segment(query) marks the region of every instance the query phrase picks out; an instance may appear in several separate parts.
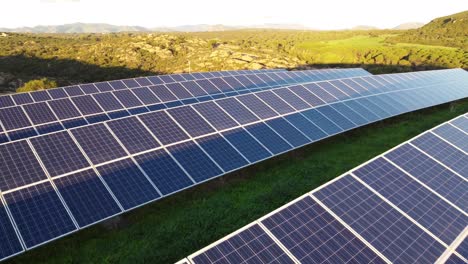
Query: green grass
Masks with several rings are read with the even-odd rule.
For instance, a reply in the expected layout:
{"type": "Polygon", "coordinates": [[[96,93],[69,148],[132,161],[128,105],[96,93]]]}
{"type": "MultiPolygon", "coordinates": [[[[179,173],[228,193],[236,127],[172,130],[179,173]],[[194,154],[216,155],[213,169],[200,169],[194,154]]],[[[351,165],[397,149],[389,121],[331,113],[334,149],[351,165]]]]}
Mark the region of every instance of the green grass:
{"type": "Polygon", "coordinates": [[[424,131],[461,114],[468,112],[468,99],[456,103],[448,104],[404,115],[354,130],[308,146],[201,185],[143,207],[121,216],[112,225],[108,223],[94,226],[11,259],[15,263],[167,263],[174,262],[249,223],[293,199],[315,188],[396,145],[424,131]]]}

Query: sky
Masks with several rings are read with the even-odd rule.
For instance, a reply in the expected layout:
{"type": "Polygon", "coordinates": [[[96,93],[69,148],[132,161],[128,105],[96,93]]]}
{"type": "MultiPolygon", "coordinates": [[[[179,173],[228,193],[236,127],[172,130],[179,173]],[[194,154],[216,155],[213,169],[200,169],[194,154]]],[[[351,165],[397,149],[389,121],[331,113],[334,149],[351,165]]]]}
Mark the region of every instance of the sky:
{"type": "Polygon", "coordinates": [[[434,18],[468,10],[468,1],[460,0],[318,0],[287,0],[283,1],[267,0],[237,0],[233,1],[213,0],[63,0],[3,0],[0,18],[0,26],[9,28],[26,26],[47,25],[56,25],[79,22],[88,23],[105,23],[119,25],[141,26],[150,28],[156,27],[202,24],[245,25],[282,24],[297,24],[316,29],[338,29],[349,28],[359,25],[368,25],[383,28],[391,28],[405,22],[419,22],[426,23],[434,18]]]}

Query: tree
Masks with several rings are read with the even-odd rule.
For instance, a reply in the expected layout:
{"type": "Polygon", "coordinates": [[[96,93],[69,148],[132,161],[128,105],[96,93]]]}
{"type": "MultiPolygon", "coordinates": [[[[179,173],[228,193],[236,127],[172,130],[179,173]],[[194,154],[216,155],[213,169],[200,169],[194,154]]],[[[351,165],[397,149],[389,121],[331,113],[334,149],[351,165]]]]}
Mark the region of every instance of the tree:
{"type": "Polygon", "coordinates": [[[36,80],[32,80],[27,82],[21,87],[17,89],[17,92],[28,92],[33,91],[44,90],[49,88],[53,88],[57,87],[57,83],[55,81],[47,79],[48,78],[41,78],[43,79],[36,80]]]}

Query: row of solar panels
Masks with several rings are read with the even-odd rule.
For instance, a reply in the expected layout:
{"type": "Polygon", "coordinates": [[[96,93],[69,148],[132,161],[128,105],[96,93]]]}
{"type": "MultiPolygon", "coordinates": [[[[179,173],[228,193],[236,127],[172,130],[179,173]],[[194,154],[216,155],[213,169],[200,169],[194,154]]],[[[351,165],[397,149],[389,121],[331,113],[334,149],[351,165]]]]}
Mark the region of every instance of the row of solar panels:
{"type": "Polygon", "coordinates": [[[267,69],[263,70],[251,70],[227,71],[191,73],[164,75],[159,75],[135,78],[102,82],[92,83],[62,87],[40,91],[35,91],[26,93],[22,93],[0,96],[0,108],[31,103],[36,102],[40,102],[74,96],[102,92],[147,86],[152,85],[167,84],[180,82],[206,79],[220,77],[226,77],[259,73],[280,72],[284,72],[286,69],[267,69]]]}
{"type": "Polygon", "coordinates": [[[468,113],[443,124],[404,143],[341,176],[329,183],[293,201],[213,244],[193,254],[181,263],[205,264],[212,263],[434,263],[468,263],[468,126],[468,113]]]}
{"type": "MultiPolygon", "coordinates": [[[[446,72],[439,71],[427,73],[416,73],[427,79],[408,79],[406,74],[394,74],[402,80],[397,84],[376,87],[369,85],[360,87],[365,96],[350,87],[344,89],[319,89],[321,97],[309,91],[317,88],[297,86],[302,91],[300,97],[292,91],[293,87],[260,92],[169,109],[82,127],[20,141],[0,145],[0,185],[2,206],[0,210],[1,236],[9,243],[0,243],[2,259],[42,244],[118,214],[218,176],[343,131],[398,114],[466,97],[466,81],[443,81],[446,72]]],[[[455,70],[450,73],[462,76],[463,72],[455,70]]]]}
{"type": "Polygon", "coordinates": [[[92,94],[28,104],[0,109],[0,143],[17,140],[80,126],[166,108],[206,101],[215,98],[220,98],[262,90],[289,84],[301,83],[318,80],[326,80],[357,76],[365,76],[370,74],[362,69],[337,69],[339,70],[284,72],[281,81],[272,75],[276,73],[268,73],[259,75],[263,80],[255,75],[248,75],[219,78],[214,82],[208,79],[204,80],[175,83],[167,85],[159,85],[92,94]],[[319,76],[316,72],[322,72],[319,76]],[[275,82],[271,77],[277,79],[275,82]]]}

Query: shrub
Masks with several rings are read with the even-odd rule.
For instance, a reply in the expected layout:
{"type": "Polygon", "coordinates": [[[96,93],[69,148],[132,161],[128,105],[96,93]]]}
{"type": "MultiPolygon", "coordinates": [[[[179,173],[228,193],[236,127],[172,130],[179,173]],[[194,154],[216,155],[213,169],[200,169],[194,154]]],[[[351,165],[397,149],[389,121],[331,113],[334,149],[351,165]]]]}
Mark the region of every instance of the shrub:
{"type": "Polygon", "coordinates": [[[28,92],[33,91],[44,90],[49,88],[53,88],[57,87],[57,83],[55,81],[47,79],[48,78],[41,78],[43,79],[36,80],[32,80],[27,82],[21,87],[17,89],[17,92],[28,92]]]}

